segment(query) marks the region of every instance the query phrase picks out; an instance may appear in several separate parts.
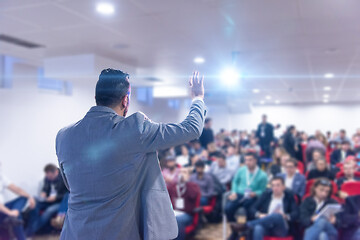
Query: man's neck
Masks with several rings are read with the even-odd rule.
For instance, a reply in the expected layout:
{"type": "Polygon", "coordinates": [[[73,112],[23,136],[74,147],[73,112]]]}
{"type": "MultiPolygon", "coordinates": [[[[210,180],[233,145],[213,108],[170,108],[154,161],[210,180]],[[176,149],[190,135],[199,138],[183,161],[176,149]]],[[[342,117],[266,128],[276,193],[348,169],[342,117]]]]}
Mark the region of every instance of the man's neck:
{"type": "Polygon", "coordinates": [[[256,166],[251,168],[248,167],[249,172],[254,173],[254,172],[256,168],[256,166]]]}
{"type": "Polygon", "coordinates": [[[277,194],[277,196],[274,192],[273,194],[273,198],[274,198],[278,199],[283,197],[283,193],[277,194]]]}
{"type": "Polygon", "coordinates": [[[292,174],[287,174],[287,177],[291,177],[290,178],[294,176],[296,174],[294,173],[290,173],[292,174]]]}
{"type": "Polygon", "coordinates": [[[345,174],[345,178],[348,180],[353,180],[355,178],[353,177],[355,176],[351,175],[346,176],[345,174]]]}

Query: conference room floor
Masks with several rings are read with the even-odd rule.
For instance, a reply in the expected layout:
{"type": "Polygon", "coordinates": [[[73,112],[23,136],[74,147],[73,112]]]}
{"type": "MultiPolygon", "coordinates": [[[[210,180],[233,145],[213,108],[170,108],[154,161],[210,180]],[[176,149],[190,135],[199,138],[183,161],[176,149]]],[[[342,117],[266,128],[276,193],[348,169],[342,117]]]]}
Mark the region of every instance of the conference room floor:
{"type": "MultiPolygon", "coordinates": [[[[196,235],[191,239],[195,240],[222,240],[222,224],[213,224],[207,223],[202,229],[198,231],[196,235]]],[[[45,235],[41,236],[37,236],[31,239],[34,240],[57,240],[59,239],[59,235],[45,235]]],[[[229,227],[228,229],[228,234],[229,232],[229,227]]]]}

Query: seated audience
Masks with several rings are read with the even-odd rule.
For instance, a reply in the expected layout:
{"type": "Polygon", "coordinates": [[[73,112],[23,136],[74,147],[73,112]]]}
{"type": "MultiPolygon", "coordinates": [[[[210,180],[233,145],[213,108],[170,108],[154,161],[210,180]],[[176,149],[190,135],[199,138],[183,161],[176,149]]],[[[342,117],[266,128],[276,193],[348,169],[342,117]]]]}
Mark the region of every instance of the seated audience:
{"type": "Polygon", "coordinates": [[[336,164],[342,162],[344,162],[347,157],[355,155],[355,154],[351,149],[350,142],[348,141],[343,141],[341,144],[341,148],[333,151],[333,152],[331,155],[331,163],[332,167],[335,167],[336,164]]]}
{"type": "Polygon", "coordinates": [[[334,176],[333,172],[331,172],[325,159],[324,158],[320,158],[322,159],[317,160],[315,164],[315,169],[313,169],[308,173],[307,180],[319,178],[324,177],[322,178],[327,178],[331,180],[334,180],[334,176]]]}
{"type": "Polygon", "coordinates": [[[68,203],[69,193],[66,193],[63,198],[62,203],[61,201],[60,206],[57,214],[56,217],[51,220],[51,225],[56,229],[62,229],[67,211],[68,207],[68,203]]]}
{"type": "Polygon", "coordinates": [[[230,144],[226,149],[226,162],[228,169],[229,169],[233,172],[233,176],[235,174],[239,167],[240,163],[240,156],[236,154],[236,149],[234,145],[232,144],[230,144]]]}
{"type": "Polygon", "coordinates": [[[245,153],[251,152],[255,153],[258,156],[260,156],[260,153],[261,149],[259,145],[258,145],[256,140],[255,138],[251,138],[249,144],[248,144],[243,148],[242,149],[242,153],[247,154],[245,153]]]}
{"type": "Polygon", "coordinates": [[[307,171],[312,171],[310,170],[315,169],[315,165],[317,161],[318,160],[324,158],[325,160],[325,154],[323,154],[323,152],[317,149],[312,152],[312,161],[311,161],[307,163],[307,171]]]}
{"type": "Polygon", "coordinates": [[[334,142],[335,141],[339,143],[341,143],[345,141],[350,143],[350,139],[346,136],[346,131],[343,129],[341,129],[339,135],[338,135],[334,138],[334,142]]]}
{"type": "Polygon", "coordinates": [[[212,121],[210,118],[206,118],[205,121],[203,131],[199,139],[200,143],[202,147],[202,148],[207,149],[208,145],[209,144],[213,142],[214,142],[214,135],[213,131],[211,127],[212,127],[212,121]]]}
{"type": "Polygon", "coordinates": [[[186,166],[190,165],[190,158],[188,149],[186,145],[181,145],[181,155],[178,155],[176,158],[176,163],[180,165],[181,166],[186,166]]]}
{"type": "Polygon", "coordinates": [[[286,162],[291,158],[289,154],[286,153],[282,155],[280,159],[280,164],[272,164],[270,168],[270,173],[269,178],[271,179],[272,177],[277,175],[281,173],[285,173],[286,167],[286,162]]]}
{"type": "Polygon", "coordinates": [[[313,153],[314,151],[318,151],[321,156],[325,156],[326,150],[326,146],[316,138],[314,136],[310,136],[312,137],[309,137],[306,149],[306,158],[308,163],[314,161],[313,156],[314,156],[313,153]]]}
{"type": "Polygon", "coordinates": [[[32,210],[36,205],[34,198],[22,189],[16,185],[0,171],[0,225],[7,223],[12,226],[12,230],[17,240],[25,240],[26,238],[24,229],[23,225],[22,214],[27,203],[32,210]],[[18,196],[18,197],[11,201],[5,203],[5,192],[6,188],[12,192],[18,196]]]}
{"type": "Polygon", "coordinates": [[[203,206],[208,205],[209,199],[211,197],[215,195],[214,186],[214,182],[212,176],[209,174],[204,172],[205,167],[205,163],[202,161],[197,161],[195,165],[196,172],[191,175],[190,180],[190,181],[195,183],[199,186],[201,193],[201,199],[200,204],[203,206]]]}
{"type": "Polygon", "coordinates": [[[347,198],[342,212],[339,214],[338,218],[338,225],[341,230],[341,239],[344,240],[359,240],[360,238],[360,195],[354,195],[356,196],[351,196],[347,198]]]}
{"type": "MultiPolygon", "coordinates": [[[[354,168],[352,160],[347,162],[345,162],[343,168],[344,176],[339,178],[340,179],[336,179],[336,183],[338,187],[339,190],[341,189],[342,184],[346,183],[344,182],[360,181],[360,178],[355,176],[354,173],[355,175],[356,168],[354,168]]],[[[338,196],[343,199],[344,199],[349,195],[345,192],[341,191],[338,191],[338,196]]]]}
{"type": "Polygon", "coordinates": [[[44,167],[45,177],[43,187],[41,192],[40,197],[37,202],[37,206],[34,210],[30,212],[29,223],[26,231],[28,236],[32,236],[34,234],[44,226],[50,222],[50,220],[58,211],[63,198],[68,191],[64,183],[61,175],[58,168],[53,164],[49,164],[44,167]]]}
{"type": "Polygon", "coordinates": [[[207,160],[207,152],[201,145],[199,140],[197,139],[190,142],[190,149],[189,151],[191,155],[198,155],[201,160],[207,160]]]}
{"type": "Polygon", "coordinates": [[[233,231],[231,237],[228,239],[235,240],[240,239],[237,235],[238,231],[244,231],[248,229],[252,230],[252,239],[257,240],[262,240],[265,236],[284,237],[288,235],[290,224],[298,219],[299,214],[299,210],[296,204],[293,193],[289,190],[285,190],[285,183],[283,178],[279,177],[274,177],[271,181],[271,189],[264,192],[251,208],[251,213],[255,220],[249,221],[245,224],[237,223],[233,223],[231,226],[233,231]]]}
{"type": "Polygon", "coordinates": [[[228,220],[231,222],[235,222],[234,214],[238,208],[243,207],[249,209],[253,203],[257,200],[257,197],[261,195],[265,189],[267,184],[267,178],[266,173],[259,168],[257,164],[257,158],[256,154],[252,153],[247,153],[245,156],[245,166],[241,167],[237,172],[232,182],[231,193],[228,198],[225,208],[225,212],[228,220]]]}
{"type": "Polygon", "coordinates": [[[177,166],[175,156],[171,155],[165,156],[166,166],[162,171],[162,174],[167,185],[177,181],[178,179],[179,171],[180,171],[178,167],[177,166]]]}
{"type": "Polygon", "coordinates": [[[168,186],[168,190],[169,194],[173,207],[175,211],[176,219],[178,224],[179,232],[177,240],[184,240],[186,235],[185,232],[185,228],[193,222],[194,209],[197,207],[196,202],[198,195],[200,195],[200,190],[197,184],[189,181],[190,176],[189,174],[189,170],[185,168],[181,168],[180,174],[179,181],[168,186]]]}
{"type": "Polygon", "coordinates": [[[303,226],[305,230],[304,240],[327,239],[331,239],[336,240],[338,235],[337,229],[333,226],[336,222],[336,216],[333,215],[328,218],[324,216],[319,215],[320,211],[327,205],[337,203],[335,200],[331,199],[332,191],[332,185],[329,179],[321,178],[317,179],[313,185],[311,192],[311,196],[305,199],[302,203],[300,207],[300,221],[303,226]]]}
{"type": "Polygon", "coordinates": [[[219,182],[225,186],[229,183],[230,183],[233,176],[233,171],[229,170],[227,167],[226,158],[224,154],[219,151],[218,151],[214,153],[213,156],[215,159],[215,161],[211,164],[209,172],[215,176],[219,181],[219,182]]]}
{"type": "Polygon", "coordinates": [[[285,173],[281,173],[277,174],[284,179],[286,188],[290,189],[295,194],[301,199],[304,195],[305,194],[306,180],[304,176],[296,171],[298,162],[294,159],[290,159],[286,161],[285,166],[285,173]]]}

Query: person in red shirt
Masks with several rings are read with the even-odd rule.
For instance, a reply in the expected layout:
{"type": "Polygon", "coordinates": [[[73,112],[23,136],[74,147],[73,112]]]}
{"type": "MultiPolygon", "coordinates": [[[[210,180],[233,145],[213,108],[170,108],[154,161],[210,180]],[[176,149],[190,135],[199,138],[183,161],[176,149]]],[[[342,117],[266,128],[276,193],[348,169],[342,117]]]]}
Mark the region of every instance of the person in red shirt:
{"type": "Polygon", "coordinates": [[[196,203],[198,198],[200,194],[200,189],[197,184],[189,181],[190,177],[189,169],[181,169],[178,182],[168,185],[168,190],[169,194],[173,207],[175,211],[176,219],[178,224],[179,232],[178,236],[176,239],[180,240],[185,239],[185,228],[192,223],[193,219],[193,214],[194,210],[197,206],[196,203]]]}

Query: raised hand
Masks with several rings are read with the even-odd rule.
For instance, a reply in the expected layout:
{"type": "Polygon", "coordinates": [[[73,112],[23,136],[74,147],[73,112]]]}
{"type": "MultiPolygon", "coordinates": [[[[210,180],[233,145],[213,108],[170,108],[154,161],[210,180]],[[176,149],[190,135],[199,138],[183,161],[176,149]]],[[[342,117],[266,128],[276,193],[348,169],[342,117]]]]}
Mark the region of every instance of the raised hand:
{"type": "Polygon", "coordinates": [[[192,76],[190,78],[189,83],[190,85],[192,98],[199,97],[204,98],[204,87],[203,83],[204,77],[205,76],[199,77],[199,72],[194,72],[192,76]]]}

